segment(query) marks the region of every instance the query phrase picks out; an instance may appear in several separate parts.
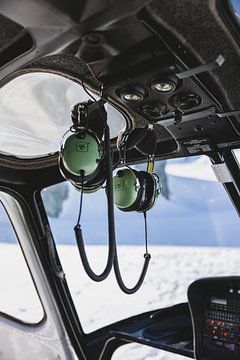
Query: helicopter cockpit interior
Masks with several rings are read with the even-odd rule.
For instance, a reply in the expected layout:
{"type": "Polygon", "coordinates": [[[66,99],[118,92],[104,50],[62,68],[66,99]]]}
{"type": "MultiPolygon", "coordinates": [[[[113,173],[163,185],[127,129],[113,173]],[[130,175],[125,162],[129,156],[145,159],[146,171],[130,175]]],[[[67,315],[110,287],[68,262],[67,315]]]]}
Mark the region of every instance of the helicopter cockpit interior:
{"type": "MultiPolygon", "coordinates": [[[[120,358],[144,360],[161,359],[235,360],[240,357],[240,269],[237,269],[240,207],[240,93],[240,0],[121,0],[0,0],[0,224],[3,230],[0,241],[0,277],[3,289],[10,289],[10,284],[18,272],[9,227],[23,255],[40,306],[38,321],[24,320],[25,309],[19,305],[19,312],[13,313],[14,303],[21,302],[11,290],[20,287],[25,292],[21,273],[5,300],[6,290],[2,290],[4,306],[12,305],[10,314],[0,305],[0,358],[4,360],[43,359],[117,360],[116,351],[130,344],[145,345],[152,351],[146,355],[126,353],[120,358]],[[97,269],[93,266],[93,260],[99,261],[97,269]],[[128,277],[134,280],[129,287],[128,277]],[[176,296],[178,290],[185,295],[176,296]],[[217,233],[216,243],[212,235],[217,233]],[[211,170],[205,172],[206,164],[211,170]],[[154,295],[158,301],[151,302],[154,295]],[[204,246],[211,248],[206,253],[204,246]],[[5,271],[8,264],[11,272],[5,271]],[[67,247],[68,241],[74,248],[67,247]],[[195,270],[202,266],[204,271],[195,270]]],[[[29,302],[31,297],[26,291],[25,297],[29,302]]]]}

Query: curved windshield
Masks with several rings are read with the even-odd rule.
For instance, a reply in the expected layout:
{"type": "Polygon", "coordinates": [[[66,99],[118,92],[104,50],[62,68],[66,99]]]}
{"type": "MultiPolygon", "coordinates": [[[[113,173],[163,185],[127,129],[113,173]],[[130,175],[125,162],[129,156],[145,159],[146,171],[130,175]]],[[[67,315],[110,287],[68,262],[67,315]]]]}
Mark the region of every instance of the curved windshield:
{"type": "Polygon", "coordinates": [[[233,12],[236,19],[240,24],[240,4],[239,0],[229,0],[229,4],[231,9],[232,9],[232,13],[233,12]]]}
{"type": "MultiPolygon", "coordinates": [[[[152,257],[145,283],[139,292],[131,296],[123,294],[119,289],[113,274],[103,283],[93,283],[83,271],[75,241],[73,229],[77,219],[79,207],[79,192],[68,182],[52,186],[42,191],[42,196],[61,260],[79,317],[85,331],[90,332],[111,323],[133,315],[187,301],[187,289],[190,283],[196,279],[207,276],[239,274],[240,241],[239,243],[240,224],[238,216],[222,185],[216,179],[207,157],[201,156],[156,162],[155,170],[159,175],[162,183],[163,191],[154,208],[148,212],[149,249],[152,257]]],[[[144,250],[144,222],[142,213],[125,213],[115,208],[116,224],[121,269],[125,280],[129,286],[135,283],[142,266],[144,250]]],[[[98,273],[105,267],[107,251],[107,218],[105,190],[103,189],[95,193],[84,195],[83,201],[82,220],[83,235],[87,245],[87,251],[92,265],[98,273]]],[[[146,165],[137,165],[137,169],[146,169],[146,165]]]]}
{"type": "Polygon", "coordinates": [[[43,309],[33,282],[26,262],[16,235],[11,221],[1,201],[2,192],[0,192],[0,225],[1,229],[0,236],[0,276],[1,280],[0,285],[0,316],[5,314],[29,324],[37,324],[43,319],[44,315],[43,309]]]}

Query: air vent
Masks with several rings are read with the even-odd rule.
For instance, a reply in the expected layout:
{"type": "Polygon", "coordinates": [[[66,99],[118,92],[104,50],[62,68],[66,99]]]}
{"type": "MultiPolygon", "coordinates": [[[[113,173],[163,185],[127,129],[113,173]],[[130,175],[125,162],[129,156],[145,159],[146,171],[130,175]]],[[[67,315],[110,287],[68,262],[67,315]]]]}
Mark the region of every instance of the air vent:
{"type": "Polygon", "coordinates": [[[141,112],[144,116],[153,120],[157,120],[169,112],[169,110],[166,104],[159,102],[149,102],[151,103],[146,103],[142,105],[140,110],[141,112]]]}
{"type": "Polygon", "coordinates": [[[200,105],[202,101],[201,97],[198,95],[194,93],[181,93],[173,96],[170,100],[171,105],[180,110],[184,111],[192,109],[200,105]]]}

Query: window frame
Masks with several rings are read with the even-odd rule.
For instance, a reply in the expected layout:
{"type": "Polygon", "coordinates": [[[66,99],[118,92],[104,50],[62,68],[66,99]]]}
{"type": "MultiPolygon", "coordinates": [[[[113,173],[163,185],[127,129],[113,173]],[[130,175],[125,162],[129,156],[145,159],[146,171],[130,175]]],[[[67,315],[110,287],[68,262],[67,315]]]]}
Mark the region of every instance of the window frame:
{"type": "Polygon", "coordinates": [[[40,320],[36,322],[31,322],[25,321],[22,319],[20,319],[13,315],[7,313],[0,310],[0,317],[2,317],[10,320],[25,326],[32,327],[38,327],[43,324],[46,320],[47,317],[44,305],[41,297],[34,277],[29,264],[21,242],[17,231],[12,218],[10,209],[8,209],[1,196],[4,191],[0,190],[0,204],[5,212],[6,216],[8,219],[16,240],[16,244],[18,248],[18,251],[20,251],[20,256],[22,257],[31,280],[37,296],[39,302],[39,306],[41,306],[42,314],[42,316],[40,320]]]}

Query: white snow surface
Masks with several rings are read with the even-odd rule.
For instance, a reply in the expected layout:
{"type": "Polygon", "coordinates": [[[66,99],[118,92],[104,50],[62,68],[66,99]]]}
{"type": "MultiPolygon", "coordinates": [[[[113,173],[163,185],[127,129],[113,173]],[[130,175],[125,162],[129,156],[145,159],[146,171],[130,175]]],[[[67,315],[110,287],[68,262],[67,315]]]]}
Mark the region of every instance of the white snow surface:
{"type": "MultiPolygon", "coordinates": [[[[104,283],[94,283],[87,277],[82,268],[76,247],[69,245],[58,246],[59,254],[80,320],[85,331],[89,332],[111,323],[133,315],[187,301],[187,289],[190,283],[198,278],[210,276],[237,275],[239,268],[239,262],[240,248],[224,248],[192,247],[150,246],[152,257],[150,268],[144,285],[136,295],[125,295],[118,289],[113,273],[104,283]]],[[[1,278],[1,289],[5,295],[0,300],[0,305],[2,309],[2,302],[6,301],[4,309],[8,307],[10,316],[14,307],[14,315],[22,317],[23,312],[28,319],[36,315],[36,309],[30,303],[32,298],[32,289],[24,287],[24,281],[20,283],[21,295],[17,302],[13,294],[12,284],[9,280],[17,269],[19,277],[24,279],[23,270],[8,266],[8,270],[1,278]],[[10,302],[7,298],[6,293],[11,295],[10,302]]],[[[114,355],[113,360],[161,360],[184,359],[184,357],[137,344],[133,344],[120,348],[114,355]]],[[[128,285],[133,285],[137,278],[142,265],[143,248],[139,246],[119,246],[119,255],[123,276],[128,285]]],[[[100,272],[106,259],[106,247],[99,245],[86,248],[95,270],[100,272]]],[[[16,245],[0,244],[1,269],[11,258],[11,263],[15,265],[16,245]]]]}
{"type": "MultiPolygon", "coordinates": [[[[62,246],[57,248],[66,274],[68,283],[82,324],[85,331],[89,332],[111,323],[140,313],[165,307],[187,301],[187,289],[190,283],[199,278],[212,276],[237,275],[239,270],[239,263],[240,249],[236,248],[181,247],[172,246],[150,246],[152,257],[145,283],[138,293],[134,295],[125,295],[118,289],[113,273],[104,283],[95,283],[88,279],[82,269],[76,249],[72,246],[62,246]]],[[[137,344],[131,344],[121,348],[113,355],[113,360],[157,360],[188,359],[181,356],[137,344]]],[[[128,285],[132,286],[138,277],[142,264],[144,249],[139,246],[119,246],[119,255],[121,268],[123,276],[128,285]]],[[[106,258],[106,248],[102,246],[88,246],[88,253],[93,266],[99,273],[103,268],[105,264],[103,259],[106,258]]]]}

